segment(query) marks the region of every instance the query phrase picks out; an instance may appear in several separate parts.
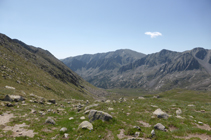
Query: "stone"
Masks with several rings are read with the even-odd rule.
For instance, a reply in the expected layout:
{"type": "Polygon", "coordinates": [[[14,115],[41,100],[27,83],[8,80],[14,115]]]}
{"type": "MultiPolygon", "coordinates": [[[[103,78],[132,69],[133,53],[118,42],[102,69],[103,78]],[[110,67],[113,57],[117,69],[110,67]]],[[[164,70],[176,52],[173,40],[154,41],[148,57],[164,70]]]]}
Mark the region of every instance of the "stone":
{"type": "Polygon", "coordinates": [[[45,122],[46,123],[52,124],[55,125],[55,121],[50,117],[48,117],[45,122]]]}
{"type": "Polygon", "coordinates": [[[138,99],[146,99],[143,97],[138,97],[138,99]]]}
{"type": "Polygon", "coordinates": [[[109,107],[108,110],[110,111],[114,110],[114,109],[109,107]]]}
{"type": "Polygon", "coordinates": [[[83,116],[79,118],[82,120],[84,120],[86,118],[83,116]]]}
{"type": "Polygon", "coordinates": [[[181,109],[177,109],[179,110],[176,110],[176,114],[178,115],[182,114],[182,110],[181,109]]]}
{"type": "Polygon", "coordinates": [[[79,125],[78,129],[84,129],[93,130],[93,126],[90,122],[86,121],[84,121],[79,125]]]}
{"type": "Polygon", "coordinates": [[[56,104],[56,100],[55,99],[51,99],[47,101],[54,104],[56,104]]]}
{"type": "Polygon", "coordinates": [[[3,100],[3,101],[7,101],[12,102],[13,101],[10,97],[9,95],[6,95],[3,100]]]}
{"type": "Polygon", "coordinates": [[[135,132],[135,137],[139,137],[140,133],[141,132],[135,132]]]}
{"type": "Polygon", "coordinates": [[[13,101],[17,102],[22,101],[25,99],[21,96],[17,95],[6,95],[4,99],[2,100],[12,102],[13,101]]]}
{"type": "Polygon", "coordinates": [[[111,101],[110,100],[106,100],[105,103],[110,103],[111,101]]]}
{"type": "Polygon", "coordinates": [[[13,107],[14,105],[11,103],[9,102],[5,104],[7,105],[5,106],[9,107],[13,107]]]}
{"type": "Polygon", "coordinates": [[[141,131],[141,128],[138,126],[134,126],[132,127],[141,131]]]}
{"type": "Polygon", "coordinates": [[[185,118],[180,116],[181,115],[177,115],[176,118],[182,119],[186,119],[185,118]]]}
{"type": "Polygon", "coordinates": [[[5,88],[15,90],[15,87],[7,86],[5,86],[5,88]]]}
{"type": "Polygon", "coordinates": [[[86,114],[87,114],[91,111],[89,110],[87,110],[83,113],[86,114]]]}
{"type": "Polygon", "coordinates": [[[155,134],[155,131],[153,129],[151,132],[151,133],[152,138],[155,134]]]}
{"type": "Polygon", "coordinates": [[[165,125],[164,127],[161,123],[156,123],[158,124],[154,125],[154,129],[157,129],[163,131],[167,131],[165,129],[165,125]]]}
{"type": "Polygon", "coordinates": [[[66,132],[67,130],[67,128],[66,127],[62,127],[60,130],[60,132],[66,132]]]}
{"type": "Polygon", "coordinates": [[[196,105],[191,104],[189,105],[187,106],[189,107],[194,107],[196,105]]]}
{"type": "Polygon", "coordinates": [[[64,138],[68,138],[69,134],[65,133],[64,134],[64,138]]]}
{"type": "Polygon", "coordinates": [[[73,120],[74,118],[75,117],[70,117],[69,120],[73,120]]]}
{"type": "Polygon", "coordinates": [[[169,119],[167,118],[169,117],[167,113],[163,112],[160,108],[158,109],[156,109],[153,113],[153,115],[155,115],[159,118],[169,119]]]}
{"type": "Polygon", "coordinates": [[[96,120],[108,121],[112,119],[112,116],[111,115],[107,113],[102,111],[92,110],[89,112],[88,118],[89,117],[90,122],[92,122],[96,120]]]}
{"type": "Polygon", "coordinates": [[[90,105],[84,108],[86,109],[83,110],[87,110],[93,107],[95,107],[99,105],[97,104],[94,104],[90,105]]]}

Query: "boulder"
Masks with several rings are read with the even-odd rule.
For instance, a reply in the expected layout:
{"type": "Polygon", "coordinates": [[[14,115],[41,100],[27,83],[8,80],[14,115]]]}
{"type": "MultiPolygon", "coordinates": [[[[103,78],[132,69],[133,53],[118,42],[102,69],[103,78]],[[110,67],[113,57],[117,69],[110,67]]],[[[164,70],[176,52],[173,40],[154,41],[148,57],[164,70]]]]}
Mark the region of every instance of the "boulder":
{"type": "Polygon", "coordinates": [[[146,99],[143,97],[138,97],[138,99],[146,99]]]}
{"type": "Polygon", "coordinates": [[[84,120],[86,118],[83,116],[79,118],[82,120],[84,120]]]}
{"type": "Polygon", "coordinates": [[[15,90],[15,87],[7,86],[5,86],[5,88],[15,90]]]}
{"type": "Polygon", "coordinates": [[[88,118],[89,117],[90,122],[92,122],[96,120],[100,120],[99,119],[103,121],[108,121],[112,119],[112,116],[111,115],[107,113],[102,111],[92,110],[89,112],[88,118]]]}
{"type": "Polygon", "coordinates": [[[176,114],[178,115],[182,114],[182,110],[181,109],[177,109],[179,110],[176,110],[176,114]]]}
{"type": "Polygon", "coordinates": [[[168,114],[164,112],[159,108],[160,109],[156,109],[153,113],[153,115],[155,115],[159,118],[161,118],[168,119],[169,115],[168,114]]]}
{"type": "Polygon", "coordinates": [[[55,125],[55,121],[50,117],[48,117],[45,122],[46,123],[52,124],[55,125]]]}
{"type": "Polygon", "coordinates": [[[156,123],[158,124],[154,125],[154,129],[162,130],[163,131],[167,131],[165,129],[165,125],[164,127],[161,123],[156,123]]]}
{"type": "Polygon", "coordinates": [[[155,134],[155,131],[153,129],[151,132],[151,133],[152,138],[155,134]]]}
{"type": "Polygon", "coordinates": [[[60,130],[60,132],[66,132],[67,130],[67,128],[66,127],[62,127],[60,130]]]}
{"type": "Polygon", "coordinates": [[[55,99],[51,99],[47,101],[50,102],[54,104],[56,104],[56,100],[55,99]]]}
{"type": "Polygon", "coordinates": [[[21,96],[17,95],[6,95],[4,99],[2,100],[12,102],[13,101],[17,102],[22,101],[25,99],[21,96]]]}
{"type": "Polygon", "coordinates": [[[12,104],[9,102],[5,104],[7,105],[5,106],[9,107],[13,107],[15,105],[13,104],[12,104]]]}
{"type": "Polygon", "coordinates": [[[78,129],[84,129],[93,130],[93,126],[90,122],[86,121],[84,121],[79,125],[78,129]]]}
{"type": "Polygon", "coordinates": [[[86,110],[96,106],[98,106],[98,104],[93,104],[88,106],[84,109],[86,110]]]}
{"type": "Polygon", "coordinates": [[[73,120],[74,118],[75,117],[70,117],[69,120],[73,120]]]}

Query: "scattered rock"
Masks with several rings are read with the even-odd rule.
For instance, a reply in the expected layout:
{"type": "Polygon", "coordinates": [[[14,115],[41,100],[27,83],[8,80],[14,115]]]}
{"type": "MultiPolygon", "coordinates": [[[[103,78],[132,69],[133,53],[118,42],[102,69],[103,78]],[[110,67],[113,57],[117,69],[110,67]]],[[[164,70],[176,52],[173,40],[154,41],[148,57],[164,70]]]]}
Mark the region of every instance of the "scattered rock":
{"type": "Polygon", "coordinates": [[[105,103],[110,103],[111,101],[110,100],[106,100],[105,103]]]}
{"type": "Polygon", "coordinates": [[[163,131],[167,131],[165,129],[165,125],[164,127],[161,123],[157,123],[154,127],[154,129],[162,130],[163,131]]]}
{"type": "Polygon", "coordinates": [[[55,121],[50,117],[48,117],[45,122],[46,123],[52,124],[55,125],[55,121]]]}
{"type": "Polygon", "coordinates": [[[176,114],[178,115],[182,114],[182,110],[181,109],[177,109],[179,110],[176,110],[176,114]]]}
{"type": "Polygon", "coordinates": [[[5,106],[9,107],[13,107],[15,105],[9,102],[5,104],[7,105],[5,106]]]}
{"type": "Polygon", "coordinates": [[[83,113],[86,114],[87,114],[91,111],[89,110],[87,110],[83,113]]]}
{"type": "Polygon", "coordinates": [[[111,115],[107,113],[102,111],[92,110],[89,112],[88,118],[89,117],[90,122],[94,121],[99,119],[104,121],[108,121],[113,118],[112,117],[111,115]]]}
{"type": "Polygon", "coordinates": [[[86,121],[84,121],[79,125],[78,129],[82,129],[80,128],[84,129],[93,130],[93,126],[90,122],[86,121]]]}
{"type": "Polygon", "coordinates": [[[167,118],[169,117],[167,113],[163,112],[160,108],[156,110],[153,112],[153,115],[155,115],[159,118],[169,119],[167,118]]]}
{"type": "Polygon", "coordinates": [[[74,118],[75,117],[70,117],[69,120],[73,120],[74,118]]]}
{"type": "Polygon", "coordinates": [[[64,134],[64,138],[68,138],[69,134],[65,133],[64,134]]]}
{"type": "Polygon", "coordinates": [[[186,119],[185,118],[180,116],[181,115],[177,115],[176,118],[182,119],[186,119]]]}
{"type": "Polygon", "coordinates": [[[140,133],[141,132],[135,132],[135,137],[139,137],[140,133]]]}
{"type": "Polygon", "coordinates": [[[141,128],[138,126],[134,126],[132,127],[141,131],[141,128]]]}
{"type": "Polygon", "coordinates": [[[5,88],[15,90],[15,87],[7,86],[5,86],[5,88]]]}
{"type": "Polygon", "coordinates": [[[196,105],[191,104],[189,105],[187,106],[189,107],[194,107],[196,105]]]}
{"type": "Polygon", "coordinates": [[[51,99],[47,101],[54,104],[56,104],[56,100],[55,99],[51,99]]]}
{"type": "Polygon", "coordinates": [[[114,110],[114,109],[109,107],[108,110],[110,111],[114,110]]]}
{"type": "Polygon", "coordinates": [[[12,102],[13,101],[17,102],[22,101],[25,99],[21,96],[17,95],[6,95],[4,99],[2,100],[12,102]]]}
{"type": "Polygon", "coordinates": [[[155,131],[153,130],[152,129],[151,134],[152,137],[155,136],[155,131]]]}
{"type": "Polygon", "coordinates": [[[93,104],[88,106],[84,109],[86,110],[91,108],[94,107],[98,106],[98,104],[93,104]]]}
{"type": "Polygon", "coordinates": [[[79,118],[82,120],[84,120],[86,118],[83,116],[79,118]]]}
{"type": "Polygon", "coordinates": [[[67,130],[67,128],[66,127],[62,127],[60,130],[60,132],[66,132],[67,130]]]}
{"type": "Polygon", "coordinates": [[[138,99],[146,99],[143,97],[138,97],[138,99]]]}

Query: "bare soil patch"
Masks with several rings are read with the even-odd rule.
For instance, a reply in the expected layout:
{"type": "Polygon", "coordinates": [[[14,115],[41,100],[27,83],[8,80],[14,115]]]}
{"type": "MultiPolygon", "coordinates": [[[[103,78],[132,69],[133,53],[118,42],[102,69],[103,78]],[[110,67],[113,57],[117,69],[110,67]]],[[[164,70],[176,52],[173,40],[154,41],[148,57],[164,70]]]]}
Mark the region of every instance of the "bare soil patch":
{"type": "Polygon", "coordinates": [[[151,127],[151,125],[150,124],[143,121],[137,121],[140,123],[145,127],[151,127]]]}

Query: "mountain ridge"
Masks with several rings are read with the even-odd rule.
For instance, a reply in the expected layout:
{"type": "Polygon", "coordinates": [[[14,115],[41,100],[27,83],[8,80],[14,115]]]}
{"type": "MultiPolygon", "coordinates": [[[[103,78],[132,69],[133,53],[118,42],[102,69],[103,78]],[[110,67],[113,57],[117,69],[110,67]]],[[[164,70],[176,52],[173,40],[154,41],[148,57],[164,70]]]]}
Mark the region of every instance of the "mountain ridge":
{"type": "MultiPolygon", "coordinates": [[[[118,55],[114,59],[112,56],[109,60],[107,59],[97,59],[93,62],[84,63],[80,68],[76,67],[73,63],[69,62],[69,66],[67,62],[63,61],[67,66],[71,68],[89,82],[94,85],[101,88],[143,88],[147,90],[152,90],[178,88],[203,89],[210,90],[211,86],[208,85],[211,84],[211,50],[206,49],[198,47],[193,49],[182,52],[171,51],[164,49],[159,52],[151,54],[141,56],[140,58],[136,58],[130,59],[133,61],[128,61],[125,63],[121,63],[115,59],[116,58],[125,59],[118,55]],[[208,82],[204,83],[203,78],[204,76],[208,82]],[[188,79],[192,78],[192,82],[188,79]]],[[[100,55],[98,52],[98,58],[100,55]]],[[[72,56],[72,61],[74,58],[72,56]]],[[[83,55],[79,56],[82,57],[83,55]]]]}

